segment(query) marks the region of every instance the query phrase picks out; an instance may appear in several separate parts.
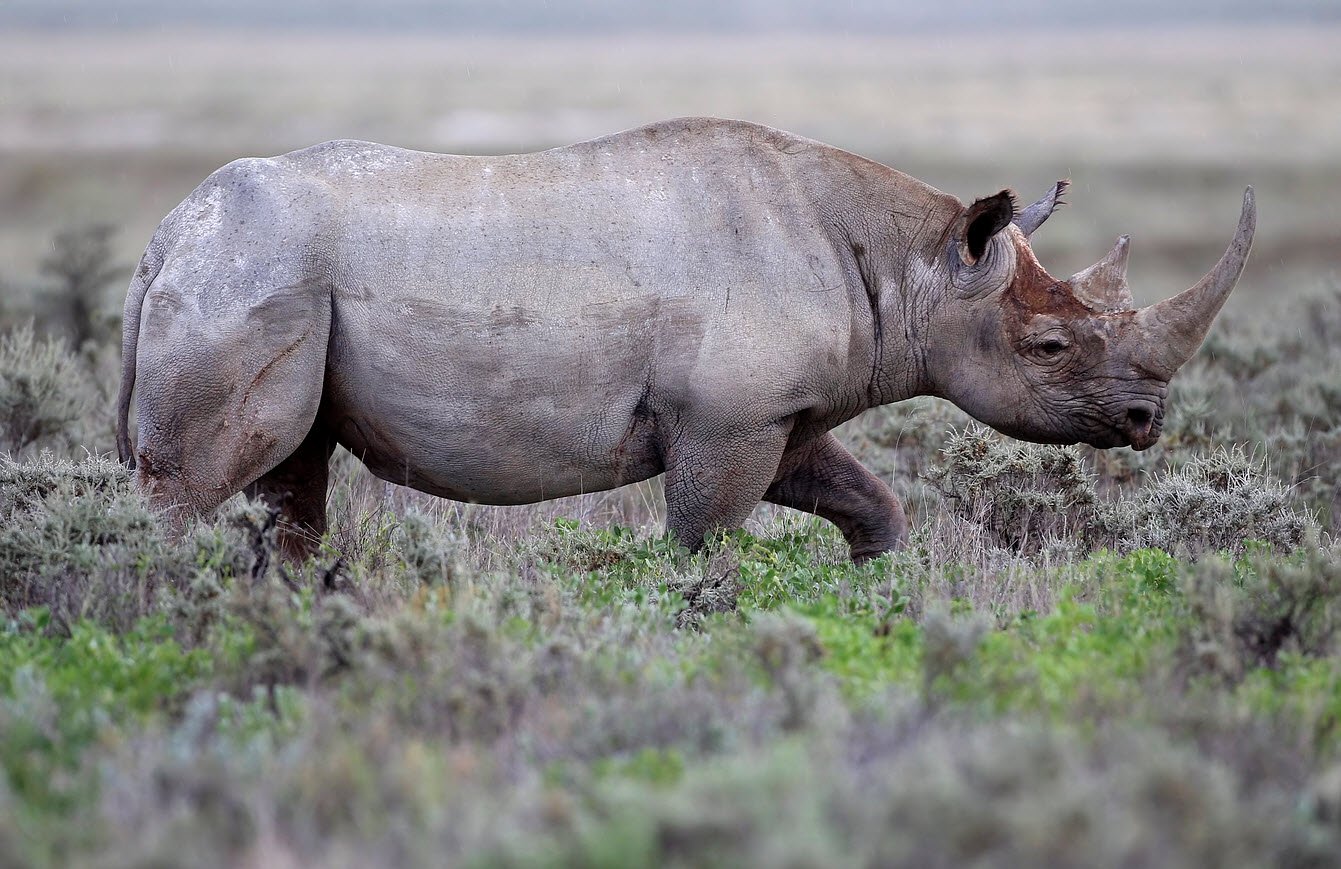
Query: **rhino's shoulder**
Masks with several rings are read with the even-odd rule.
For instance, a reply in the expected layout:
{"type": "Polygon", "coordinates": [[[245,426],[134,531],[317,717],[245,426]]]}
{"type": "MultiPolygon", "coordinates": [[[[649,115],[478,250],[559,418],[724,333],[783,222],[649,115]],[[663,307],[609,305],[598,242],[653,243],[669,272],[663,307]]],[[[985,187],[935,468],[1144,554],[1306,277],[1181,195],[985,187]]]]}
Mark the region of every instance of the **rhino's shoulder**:
{"type": "Polygon", "coordinates": [[[791,133],[748,121],[701,116],[688,116],[659,121],[597,138],[568,147],[590,149],[606,149],[630,146],[644,147],[651,145],[690,147],[697,145],[718,148],[762,148],[792,153],[815,149],[835,150],[819,142],[791,133]]]}

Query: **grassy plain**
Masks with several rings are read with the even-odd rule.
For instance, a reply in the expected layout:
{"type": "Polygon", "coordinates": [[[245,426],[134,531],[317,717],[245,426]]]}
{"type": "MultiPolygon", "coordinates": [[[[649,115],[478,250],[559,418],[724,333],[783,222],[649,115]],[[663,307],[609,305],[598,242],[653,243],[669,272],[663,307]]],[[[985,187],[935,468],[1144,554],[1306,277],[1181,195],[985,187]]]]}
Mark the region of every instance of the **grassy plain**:
{"type": "MultiPolygon", "coordinates": [[[[188,36],[0,37],[0,268],[9,289],[0,323],[0,633],[0,865],[1331,866],[1341,864],[1341,379],[1341,292],[1335,283],[1341,162],[1335,34],[1268,32],[991,39],[546,42],[188,36]],[[99,219],[120,228],[109,257],[128,269],[156,220],[214,166],[240,153],[269,153],[339,135],[452,151],[541,147],[685,112],[736,115],[783,125],[881,158],[967,198],[1006,185],[1039,192],[1058,174],[1076,179],[1075,204],[1038,235],[1045,262],[1064,272],[1096,257],[1120,231],[1136,232],[1135,272],[1149,298],[1192,281],[1226,241],[1244,182],[1258,186],[1263,228],[1241,310],[1222,319],[1200,355],[1174,381],[1162,444],[1146,453],[1031,447],[992,437],[943,402],[917,401],[868,413],[840,435],[908,501],[915,531],[908,550],[855,568],[831,526],[762,507],[746,528],[693,558],[658,535],[662,507],[656,483],[519,509],[453,504],[372,479],[347,453],[336,455],[329,536],[318,559],[298,569],[278,564],[269,514],[238,500],[178,541],[165,536],[108,453],[116,366],[115,327],[34,272],[56,226],[99,219]],[[91,340],[72,350],[58,336],[73,317],[91,340]]],[[[87,237],[59,248],[67,262],[99,247],[87,237]]]]}

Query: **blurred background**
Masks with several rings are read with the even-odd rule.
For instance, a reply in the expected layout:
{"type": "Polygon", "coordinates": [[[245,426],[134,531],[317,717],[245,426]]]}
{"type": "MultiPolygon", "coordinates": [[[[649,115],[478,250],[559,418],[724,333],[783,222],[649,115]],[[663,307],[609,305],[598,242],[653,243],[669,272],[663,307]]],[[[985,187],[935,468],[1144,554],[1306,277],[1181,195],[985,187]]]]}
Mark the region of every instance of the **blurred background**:
{"type": "Polygon", "coordinates": [[[1071,204],[1036,239],[1041,259],[1054,274],[1067,275],[1100,257],[1122,232],[1133,235],[1132,283],[1140,302],[1168,295],[1190,284],[1215,261],[1232,233],[1245,184],[1259,190],[1260,232],[1249,270],[1232,304],[1242,312],[1262,310],[1283,295],[1335,284],[1341,260],[1341,5],[1332,0],[1185,2],[1016,2],[993,9],[969,0],[680,0],[674,4],[604,0],[367,0],[209,0],[8,0],[0,7],[0,318],[41,317],[43,298],[91,281],[114,313],[129,273],[158,221],[213,169],[238,156],[273,154],[332,138],[353,137],[442,152],[495,153],[548,148],[667,117],[695,114],[745,118],[798,132],[885,162],[967,200],[1010,186],[1030,201],[1057,178],[1072,178],[1071,204]]]}

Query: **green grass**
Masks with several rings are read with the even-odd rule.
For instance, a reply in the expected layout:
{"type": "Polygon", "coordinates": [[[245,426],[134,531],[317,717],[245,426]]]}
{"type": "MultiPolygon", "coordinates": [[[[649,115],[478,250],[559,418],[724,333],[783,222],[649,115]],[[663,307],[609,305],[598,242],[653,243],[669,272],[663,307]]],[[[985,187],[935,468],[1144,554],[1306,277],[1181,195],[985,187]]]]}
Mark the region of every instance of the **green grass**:
{"type": "MultiPolygon", "coordinates": [[[[1122,556],[1104,552],[1050,570],[1057,603],[1050,611],[984,612],[965,598],[943,598],[914,612],[931,574],[914,554],[889,555],[861,567],[823,557],[836,543],[819,524],[786,525],[768,539],[736,533],[702,557],[622,528],[592,530],[562,521],[533,542],[529,581],[480,575],[368,609],[355,592],[383,581],[355,564],[347,592],[321,590],[311,572],[299,578],[230,576],[237,553],[221,558],[217,600],[177,601],[118,632],[86,619],[59,631],[43,608],[16,611],[0,633],[0,717],[5,794],[22,830],[14,854],[39,866],[100,854],[165,855],[189,832],[192,853],[209,862],[246,856],[263,824],[278,824],[283,845],[305,858],[342,863],[361,853],[414,862],[428,859],[427,844],[449,833],[458,858],[477,865],[625,865],[642,862],[768,862],[774,836],[842,864],[862,862],[889,842],[843,811],[862,794],[863,766],[846,757],[853,744],[888,765],[930,763],[915,752],[965,751],[991,767],[1002,755],[973,755],[980,739],[1040,755],[1045,769],[985,772],[951,766],[905,786],[964,809],[958,776],[1001,775],[1047,800],[1058,787],[1048,764],[1103,781],[1130,739],[1152,741],[1203,775],[1224,776],[1225,765],[1184,729],[1188,719],[1231,741],[1242,728],[1267,727],[1296,764],[1322,763],[1338,756],[1341,664],[1327,644],[1285,649],[1270,664],[1247,666],[1231,680],[1200,663],[1194,639],[1207,631],[1195,576],[1219,569],[1245,601],[1260,591],[1262,565],[1290,564],[1263,552],[1197,565],[1148,548],[1122,556]],[[685,623],[686,594],[729,555],[741,581],[735,607],[685,623]],[[961,734],[960,748],[943,747],[924,730],[928,723],[961,734]],[[192,605],[215,613],[185,646],[177,635],[200,620],[192,605]],[[498,817],[451,815],[474,797],[498,817]],[[882,731],[923,748],[893,750],[882,731]],[[1011,746],[1032,730],[1044,743],[1011,746]]],[[[1059,843],[1014,816],[995,818],[996,837],[974,846],[949,829],[918,854],[1046,854],[1059,843]],[[1005,846],[1008,831],[1041,837],[1038,851],[1005,846]]],[[[1281,772],[1272,799],[1294,788],[1295,808],[1275,816],[1265,843],[1336,842],[1329,828],[1299,814],[1307,788],[1281,772]]],[[[1260,807],[1255,784],[1230,771],[1227,824],[1260,807]]],[[[1206,853],[1199,840],[1163,844],[1174,857],[1206,853]]],[[[1330,555],[1292,559],[1299,571],[1328,569],[1330,555]]],[[[900,815],[893,828],[912,833],[921,821],[900,815]]],[[[882,777],[874,793],[901,806],[882,777]]],[[[1198,804],[1204,794],[1168,797],[1198,804]]]]}

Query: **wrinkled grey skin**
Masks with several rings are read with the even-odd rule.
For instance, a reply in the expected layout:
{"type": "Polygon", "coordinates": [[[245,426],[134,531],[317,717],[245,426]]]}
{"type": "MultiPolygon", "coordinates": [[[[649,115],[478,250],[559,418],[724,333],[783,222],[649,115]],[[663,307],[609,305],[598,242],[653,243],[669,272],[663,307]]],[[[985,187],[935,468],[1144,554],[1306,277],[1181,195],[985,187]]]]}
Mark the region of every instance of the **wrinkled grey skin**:
{"type": "Polygon", "coordinates": [[[889,488],[852,458],[829,431],[869,408],[919,395],[941,395],[997,429],[1026,440],[1145,448],[1158,438],[1167,379],[1196,349],[1242,267],[1254,226],[1250,190],[1235,243],[1205,281],[1175,299],[1133,312],[1122,273],[1126,246],[1069,283],[1046,276],[1027,240],[1054,207],[1066,183],[1017,216],[1007,191],[970,206],[883,165],[780,131],[736,121],[682,118],[543,153],[495,157],[446,156],[353,141],[331,142],[271,159],[241,159],[215,172],[161,223],[131,284],[125,306],[119,448],[154,504],[177,520],[204,513],[244,488],[282,508],[289,555],[308,553],[325,525],[326,463],[340,443],[382,478],[452,499],[514,505],[619,486],[664,473],[669,528],[692,549],[713,529],[737,527],[761,499],[815,513],[837,523],[859,560],[899,546],[907,534],[905,515],[889,488]],[[133,449],[126,422],[134,394],[139,436],[133,449]]]}

